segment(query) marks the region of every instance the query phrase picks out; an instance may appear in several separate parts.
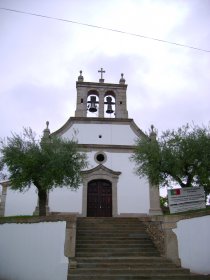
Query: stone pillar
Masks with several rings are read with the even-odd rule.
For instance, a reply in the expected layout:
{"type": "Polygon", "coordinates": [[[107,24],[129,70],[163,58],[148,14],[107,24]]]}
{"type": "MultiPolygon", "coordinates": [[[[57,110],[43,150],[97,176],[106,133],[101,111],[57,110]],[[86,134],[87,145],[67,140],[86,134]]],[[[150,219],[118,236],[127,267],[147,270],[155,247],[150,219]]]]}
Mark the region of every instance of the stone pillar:
{"type": "MultiPolygon", "coordinates": [[[[149,214],[152,215],[161,215],[162,213],[161,206],[160,208],[160,203],[159,186],[157,185],[152,185],[150,182],[149,192],[150,190],[150,207],[149,214]]],[[[150,135],[149,135],[152,142],[158,141],[156,140],[157,134],[157,132],[153,125],[151,125],[150,135]]]]}
{"type": "MultiPolygon", "coordinates": [[[[170,218],[164,217],[163,230],[164,234],[165,252],[165,257],[169,259],[174,263],[179,266],[181,265],[181,261],[180,261],[178,249],[178,242],[176,234],[173,231],[173,229],[177,227],[177,225],[176,221],[173,221],[173,217],[168,217],[170,218]]],[[[175,219],[177,219],[176,216],[175,219]]]]}
{"type": "Polygon", "coordinates": [[[76,106],[75,117],[87,117],[87,91],[85,87],[83,87],[83,82],[77,82],[77,102],[76,106]]]}
{"type": "Polygon", "coordinates": [[[102,89],[100,89],[99,96],[99,106],[98,111],[99,109],[98,116],[100,118],[104,118],[104,90],[102,89]]]}
{"type": "Polygon", "coordinates": [[[8,180],[7,182],[3,182],[1,183],[2,187],[2,194],[0,196],[0,217],[3,217],[5,214],[6,199],[7,193],[7,189],[9,185],[9,184],[8,180]]]}
{"type": "Polygon", "coordinates": [[[155,186],[150,183],[149,185],[149,189],[150,203],[149,215],[162,215],[162,210],[160,206],[159,189],[159,187],[157,186],[155,186]]]}
{"type": "Polygon", "coordinates": [[[66,232],[65,239],[64,252],[65,256],[69,258],[69,268],[76,268],[77,264],[76,259],[75,261],[76,247],[76,220],[77,220],[76,216],[72,216],[71,219],[67,221],[66,226],[66,232]]]}
{"type": "Polygon", "coordinates": [[[127,85],[122,85],[121,88],[117,89],[116,96],[115,113],[116,118],[128,118],[127,104],[126,95],[127,85]]]}

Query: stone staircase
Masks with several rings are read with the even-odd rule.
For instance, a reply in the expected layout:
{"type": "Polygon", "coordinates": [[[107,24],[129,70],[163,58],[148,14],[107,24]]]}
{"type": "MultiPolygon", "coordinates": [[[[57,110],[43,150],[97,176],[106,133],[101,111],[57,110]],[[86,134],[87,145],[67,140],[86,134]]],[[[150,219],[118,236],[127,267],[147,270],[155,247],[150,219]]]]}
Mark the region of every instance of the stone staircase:
{"type": "Polygon", "coordinates": [[[193,279],[197,280],[210,279],[210,276],[191,275],[188,269],[183,269],[177,266],[165,258],[161,257],[145,230],[145,225],[137,218],[78,218],[77,222],[76,253],[77,268],[73,269],[69,269],[68,280],[77,280],[81,279],[88,280],[92,279],[109,280],[149,279],[158,280],[182,280],[193,279]]]}

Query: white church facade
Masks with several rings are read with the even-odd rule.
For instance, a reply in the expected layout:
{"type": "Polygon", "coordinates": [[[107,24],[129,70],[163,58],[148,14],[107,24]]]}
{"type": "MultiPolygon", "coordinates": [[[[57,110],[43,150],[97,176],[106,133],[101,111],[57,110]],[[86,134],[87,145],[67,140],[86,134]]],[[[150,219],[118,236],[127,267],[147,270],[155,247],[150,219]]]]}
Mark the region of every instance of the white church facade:
{"type": "MultiPolygon", "coordinates": [[[[135,164],[131,159],[135,146],[135,142],[138,137],[147,137],[138,127],[132,119],[128,118],[127,105],[127,95],[126,97],[127,86],[122,73],[119,83],[115,84],[111,83],[105,83],[103,77],[103,69],[100,70],[101,76],[98,82],[85,82],[81,71],[76,83],[77,97],[75,116],[70,118],[60,129],[51,134],[64,138],[70,139],[75,138],[78,143],[79,151],[87,153],[88,164],[87,169],[82,172],[82,184],[77,191],[73,191],[67,188],[57,188],[49,192],[48,207],[49,213],[56,213],[75,214],[79,216],[99,217],[136,216],[161,214],[159,199],[159,191],[157,187],[151,185],[147,178],[139,178],[135,173],[135,164]]],[[[28,192],[22,193],[12,191],[7,184],[3,184],[0,192],[1,198],[0,211],[0,215],[10,216],[11,215],[32,215],[37,205],[37,194],[35,188],[30,189],[28,192]]],[[[45,131],[49,132],[48,126],[45,131]]]]}

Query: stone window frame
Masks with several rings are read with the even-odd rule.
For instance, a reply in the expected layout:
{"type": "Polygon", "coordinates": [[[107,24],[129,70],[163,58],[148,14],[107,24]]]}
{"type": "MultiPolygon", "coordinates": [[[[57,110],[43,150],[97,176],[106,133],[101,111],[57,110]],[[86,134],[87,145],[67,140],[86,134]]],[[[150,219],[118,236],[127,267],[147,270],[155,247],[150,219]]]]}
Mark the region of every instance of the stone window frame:
{"type": "Polygon", "coordinates": [[[114,217],[118,216],[117,194],[117,185],[119,177],[120,173],[122,172],[114,171],[100,164],[96,167],[92,169],[84,171],[82,171],[83,188],[82,199],[82,216],[85,217],[87,216],[87,195],[88,183],[93,180],[107,180],[111,182],[112,188],[112,217],[114,217]]]}
{"type": "Polygon", "coordinates": [[[94,155],[94,159],[97,164],[104,164],[107,160],[107,156],[104,152],[100,151],[98,152],[94,155]],[[99,161],[97,160],[97,156],[100,155],[100,154],[104,156],[104,160],[103,161],[99,161]]]}

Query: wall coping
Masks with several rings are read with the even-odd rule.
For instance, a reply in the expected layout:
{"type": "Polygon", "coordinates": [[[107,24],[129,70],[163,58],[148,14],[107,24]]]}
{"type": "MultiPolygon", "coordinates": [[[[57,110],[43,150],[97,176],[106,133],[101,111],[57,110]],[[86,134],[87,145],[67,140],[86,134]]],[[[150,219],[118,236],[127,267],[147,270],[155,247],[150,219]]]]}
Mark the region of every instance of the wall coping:
{"type": "Polygon", "coordinates": [[[151,221],[154,221],[168,223],[176,223],[180,221],[180,220],[184,220],[188,219],[197,218],[205,216],[209,216],[210,214],[210,208],[209,210],[201,211],[202,212],[188,213],[177,214],[169,215],[164,215],[150,216],[151,221]]]}
{"type": "Polygon", "coordinates": [[[76,222],[77,218],[77,215],[48,215],[50,216],[46,216],[38,217],[40,216],[24,217],[14,217],[10,216],[6,217],[0,217],[0,224],[16,223],[17,224],[22,223],[20,224],[25,224],[29,223],[29,224],[33,223],[48,222],[58,222],[62,221],[67,222],[76,222]]]}

